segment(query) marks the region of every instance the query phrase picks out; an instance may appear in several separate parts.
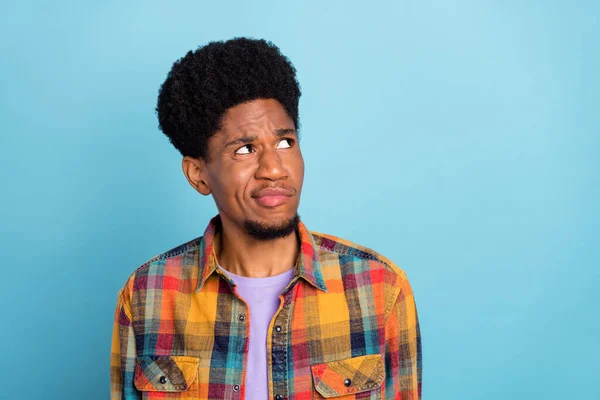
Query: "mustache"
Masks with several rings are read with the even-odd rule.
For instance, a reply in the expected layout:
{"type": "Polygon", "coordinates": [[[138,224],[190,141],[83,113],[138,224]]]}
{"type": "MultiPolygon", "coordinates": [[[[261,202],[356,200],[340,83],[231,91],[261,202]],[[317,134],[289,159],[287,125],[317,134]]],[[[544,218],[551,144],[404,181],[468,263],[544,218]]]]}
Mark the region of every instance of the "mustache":
{"type": "Polygon", "coordinates": [[[270,185],[266,185],[256,188],[250,192],[252,197],[257,197],[259,193],[263,190],[268,189],[274,189],[278,188],[283,189],[289,192],[293,195],[295,195],[297,191],[297,189],[287,186],[281,183],[275,183],[277,184],[270,185]]]}

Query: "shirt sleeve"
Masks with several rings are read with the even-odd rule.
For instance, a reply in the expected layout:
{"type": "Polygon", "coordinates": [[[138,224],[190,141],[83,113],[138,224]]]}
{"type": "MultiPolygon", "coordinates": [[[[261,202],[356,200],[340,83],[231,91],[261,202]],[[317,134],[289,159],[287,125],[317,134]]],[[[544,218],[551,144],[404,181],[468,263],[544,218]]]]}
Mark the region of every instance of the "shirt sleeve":
{"type": "Polygon", "coordinates": [[[129,400],[140,399],[140,395],[133,383],[134,374],[136,362],[136,354],[135,337],[131,320],[131,308],[129,303],[125,301],[124,290],[121,290],[118,295],[114,319],[111,350],[110,365],[111,400],[129,400]]]}
{"type": "Polygon", "coordinates": [[[386,399],[403,400],[420,400],[422,388],[422,361],[421,338],[417,311],[412,289],[405,275],[402,279],[399,292],[386,325],[385,335],[386,339],[386,399]]]}

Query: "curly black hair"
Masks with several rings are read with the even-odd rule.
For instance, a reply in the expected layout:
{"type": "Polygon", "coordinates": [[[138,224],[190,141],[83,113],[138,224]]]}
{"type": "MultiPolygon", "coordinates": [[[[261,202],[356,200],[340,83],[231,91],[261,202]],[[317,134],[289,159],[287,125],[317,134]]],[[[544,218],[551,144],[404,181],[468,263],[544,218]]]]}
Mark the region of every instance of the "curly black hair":
{"type": "Polygon", "coordinates": [[[224,115],[228,109],[239,104],[257,99],[275,99],[285,108],[298,131],[298,105],[301,92],[296,76],[296,69],[274,44],[266,40],[239,37],[224,41],[214,41],[189,52],[174,63],[159,91],[156,111],[159,122],[159,127],[173,145],[182,155],[208,160],[208,140],[220,129],[224,115]]]}

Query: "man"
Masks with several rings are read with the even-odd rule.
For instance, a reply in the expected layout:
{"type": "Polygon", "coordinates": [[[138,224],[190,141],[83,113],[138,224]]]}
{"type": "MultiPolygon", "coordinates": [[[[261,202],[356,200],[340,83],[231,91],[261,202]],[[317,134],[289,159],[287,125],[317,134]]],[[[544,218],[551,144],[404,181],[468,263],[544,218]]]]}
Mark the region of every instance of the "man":
{"type": "Polygon", "coordinates": [[[211,42],[175,62],[159,92],[157,112],[161,129],[183,156],[182,169],[189,183],[204,196],[212,195],[219,211],[201,236],[151,259],[134,271],[118,295],[111,356],[111,390],[113,399],[317,399],[322,398],[421,399],[421,342],[416,308],[411,288],[404,272],[382,255],[344,239],[307,230],[297,214],[304,174],[304,163],[298,140],[298,101],[301,93],[292,64],[270,41],[238,38],[224,42],[211,42]]]}

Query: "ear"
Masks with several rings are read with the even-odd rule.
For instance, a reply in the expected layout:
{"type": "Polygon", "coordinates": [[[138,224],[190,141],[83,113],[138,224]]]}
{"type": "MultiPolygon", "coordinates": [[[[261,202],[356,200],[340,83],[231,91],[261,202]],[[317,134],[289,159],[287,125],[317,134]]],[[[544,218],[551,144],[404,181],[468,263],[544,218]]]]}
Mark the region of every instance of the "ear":
{"type": "Polygon", "coordinates": [[[207,195],[211,194],[211,189],[207,179],[206,162],[200,158],[194,158],[187,156],[185,156],[182,161],[182,168],[183,172],[191,186],[203,195],[207,196],[207,195]]]}

